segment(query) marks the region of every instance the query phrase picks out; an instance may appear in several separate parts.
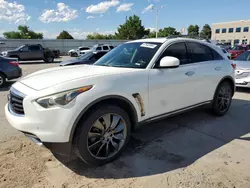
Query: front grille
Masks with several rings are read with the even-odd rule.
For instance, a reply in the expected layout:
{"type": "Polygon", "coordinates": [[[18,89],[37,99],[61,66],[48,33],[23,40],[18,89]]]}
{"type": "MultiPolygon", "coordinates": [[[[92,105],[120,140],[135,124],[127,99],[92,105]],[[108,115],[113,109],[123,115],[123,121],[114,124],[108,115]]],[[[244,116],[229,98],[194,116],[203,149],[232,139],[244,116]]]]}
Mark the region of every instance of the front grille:
{"type": "Polygon", "coordinates": [[[24,97],[25,96],[21,95],[22,94],[18,92],[13,89],[10,90],[9,99],[9,103],[11,110],[17,114],[24,115],[23,102],[24,97]]]}

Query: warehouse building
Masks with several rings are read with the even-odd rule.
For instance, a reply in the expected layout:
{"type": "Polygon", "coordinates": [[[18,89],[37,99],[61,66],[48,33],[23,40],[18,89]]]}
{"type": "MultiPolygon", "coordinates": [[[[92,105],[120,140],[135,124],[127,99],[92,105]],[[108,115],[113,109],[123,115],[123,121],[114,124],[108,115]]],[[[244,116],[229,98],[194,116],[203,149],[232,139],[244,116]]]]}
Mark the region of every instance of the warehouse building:
{"type": "Polygon", "coordinates": [[[226,22],[222,23],[218,23],[212,24],[212,40],[216,40],[219,43],[226,43],[228,42],[232,44],[230,45],[245,44],[250,44],[250,20],[242,20],[240,21],[226,22]]]}

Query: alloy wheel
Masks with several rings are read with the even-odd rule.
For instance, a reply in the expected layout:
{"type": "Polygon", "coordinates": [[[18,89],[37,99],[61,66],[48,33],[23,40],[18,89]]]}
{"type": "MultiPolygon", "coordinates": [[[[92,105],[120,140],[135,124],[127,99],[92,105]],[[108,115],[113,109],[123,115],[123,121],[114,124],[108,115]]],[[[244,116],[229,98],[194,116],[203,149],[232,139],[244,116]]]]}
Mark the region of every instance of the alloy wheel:
{"type": "Polygon", "coordinates": [[[102,116],[95,121],[91,127],[88,133],[87,144],[88,150],[93,157],[97,159],[108,159],[112,157],[118,153],[124,144],[127,136],[127,128],[126,123],[120,115],[108,113],[102,116]]]}
{"type": "Polygon", "coordinates": [[[230,106],[232,93],[231,88],[228,86],[224,86],[222,87],[221,87],[219,91],[217,103],[218,109],[222,112],[226,111],[230,106]]]}

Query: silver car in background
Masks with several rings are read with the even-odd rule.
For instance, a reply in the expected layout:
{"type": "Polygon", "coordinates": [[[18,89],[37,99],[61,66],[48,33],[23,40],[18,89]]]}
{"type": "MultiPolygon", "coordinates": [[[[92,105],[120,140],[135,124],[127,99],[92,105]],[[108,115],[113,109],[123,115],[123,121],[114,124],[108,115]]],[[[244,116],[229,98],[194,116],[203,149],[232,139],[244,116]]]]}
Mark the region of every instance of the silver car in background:
{"type": "Polygon", "coordinates": [[[245,52],[235,59],[234,61],[236,65],[235,76],[236,87],[243,87],[250,88],[250,50],[245,52]]]}

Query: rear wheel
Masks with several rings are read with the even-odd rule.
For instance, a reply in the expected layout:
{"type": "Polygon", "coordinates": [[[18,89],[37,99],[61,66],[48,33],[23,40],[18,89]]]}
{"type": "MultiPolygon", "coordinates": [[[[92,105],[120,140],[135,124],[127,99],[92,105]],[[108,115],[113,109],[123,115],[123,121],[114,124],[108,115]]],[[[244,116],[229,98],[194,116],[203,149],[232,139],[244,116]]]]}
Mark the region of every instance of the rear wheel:
{"type": "Polygon", "coordinates": [[[233,90],[230,83],[228,82],[222,82],[218,87],[215,94],[212,104],[212,110],[214,114],[218,116],[222,116],[226,114],[229,109],[231,105],[233,93],[233,90]]]}
{"type": "Polygon", "coordinates": [[[54,61],[54,57],[50,56],[48,57],[47,57],[43,60],[47,63],[53,63],[54,61]]]}
{"type": "Polygon", "coordinates": [[[0,73],[0,87],[3,87],[4,86],[6,82],[6,78],[4,74],[0,73]]]}
{"type": "Polygon", "coordinates": [[[97,110],[92,113],[81,121],[74,140],[75,147],[75,151],[79,158],[85,162],[91,165],[102,165],[112,161],[119,156],[128,142],[130,134],[131,128],[130,120],[128,114],[124,110],[117,106],[111,105],[103,106],[96,108],[97,110]]]}

